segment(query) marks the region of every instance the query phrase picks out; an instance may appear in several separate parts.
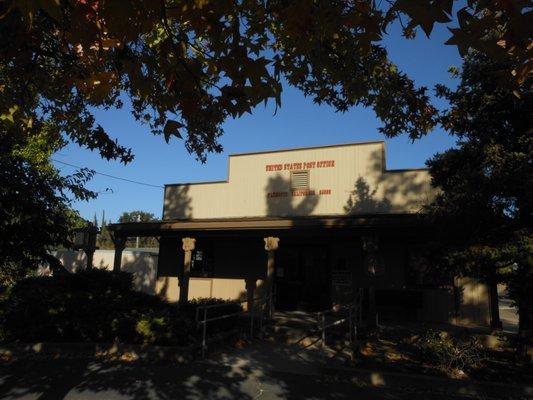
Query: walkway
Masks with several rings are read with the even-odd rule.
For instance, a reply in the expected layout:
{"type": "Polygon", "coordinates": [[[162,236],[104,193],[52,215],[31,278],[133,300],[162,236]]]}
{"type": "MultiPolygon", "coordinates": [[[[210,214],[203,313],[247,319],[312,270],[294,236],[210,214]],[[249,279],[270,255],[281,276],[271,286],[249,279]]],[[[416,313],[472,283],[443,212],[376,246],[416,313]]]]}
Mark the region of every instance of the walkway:
{"type": "Polygon", "coordinates": [[[372,387],[362,385],[345,378],[324,377],[319,370],[320,352],[312,350],[302,357],[298,356],[292,346],[282,346],[264,342],[257,342],[242,349],[230,348],[211,356],[209,360],[199,361],[186,365],[123,363],[111,363],[75,360],[21,361],[0,364],[0,399],[81,399],[85,400],[110,399],[239,399],[247,400],[256,399],[348,399],[353,400],[382,399],[416,399],[443,400],[451,397],[423,389],[404,388],[372,387]]]}
{"type": "MultiPolygon", "coordinates": [[[[209,355],[208,359],[181,365],[165,363],[120,363],[74,360],[65,360],[0,362],[0,399],[81,399],[85,400],[108,399],[247,399],[313,399],[359,400],[376,399],[423,399],[434,400],[455,399],[448,395],[435,392],[435,383],[429,382],[412,387],[412,377],[407,384],[389,386],[382,379],[380,387],[367,385],[349,375],[333,373],[324,376],[325,352],[314,346],[302,351],[299,346],[256,340],[251,344],[235,347],[227,347],[209,355]]],[[[277,317],[279,323],[276,335],[294,342],[316,322],[311,314],[297,312],[287,316],[286,322],[280,312],[277,317]]],[[[334,362],[328,361],[327,367],[341,366],[343,358],[336,358],[334,362]]],[[[473,399],[477,398],[471,395],[464,398],[473,399]]]]}

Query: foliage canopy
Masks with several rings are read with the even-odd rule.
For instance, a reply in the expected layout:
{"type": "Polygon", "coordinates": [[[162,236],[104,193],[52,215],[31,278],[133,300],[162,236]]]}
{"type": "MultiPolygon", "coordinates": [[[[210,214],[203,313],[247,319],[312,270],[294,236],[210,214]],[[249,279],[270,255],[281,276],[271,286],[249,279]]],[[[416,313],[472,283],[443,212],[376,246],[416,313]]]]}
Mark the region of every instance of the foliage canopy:
{"type": "Polygon", "coordinates": [[[423,87],[418,87],[389,60],[382,39],[391,25],[399,21],[406,39],[413,37],[419,27],[429,36],[436,23],[448,23],[454,16],[458,23],[448,43],[457,46],[464,55],[470,48],[482,52],[501,65],[492,75],[494,82],[509,89],[515,96],[523,96],[531,67],[531,12],[528,0],[503,1],[470,0],[453,15],[454,0],[391,0],[383,4],[368,0],[126,0],[6,0],[0,2],[0,129],[2,185],[0,219],[2,226],[2,263],[20,250],[19,259],[35,261],[45,256],[47,246],[64,240],[67,224],[64,213],[67,209],[69,190],[78,198],[90,198],[94,194],[82,188],[90,173],[82,170],[69,177],[62,177],[45,162],[51,153],[69,142],[97,151],[105,158],[129,162],[133,157],[132,151],[114,140],[95,120],[93,110],[121,108],[125,99],[131,103],[133,116],[167,141],[174,137],[184,137],[186,148],[204,162],[207,152],[222,150],[219,139],[224,121],[250,112],[259,104],[271,100],[279,107],[283,82],[288,82],[318,103],[325,103],[342,112],[357,104],[372,108],[383,123],[381,130],[387,136],[405,134],[414,140],[431,130],[439,118],[423,87]]]}
{"type": "MultiPolygon", "coordinates": [[[[414,140],[429,131],[435,124],[435,110],[429,103],[425,88],[419,88],[389,60],[381,39],[391,24],[400,19],[406,37],[413,37],[418,26],[429,36],[435,23],[449,23],[453,13],[454,0],[389,1],[385,7],[369,0],[273,0],[269,1],[253,0],[130,0],[126,2],[106,0],[10,0],[0,3],[0,54],[2,66],[0,77],[0,112],[3,122],[27,126],[38,120],[48,120],[66,138],[90,149],[96,149],[106,158],[129,162],[133,157],[131,151],[115,141],[95,121],[91,109],[122,107],[123,95],[131,101],[134,118],[148,124],[154,134],[163,134],[165,139],[186,136],[186,148],[204,161],[207,152],[222,150],[218,140],[222,132],[221,124],[229,117],[240,117],[262,102],[273,100],[278,107],[281,103],[282,81],[295,86],[319,103],[329,104],[341,112],[358,103],[372,108],[383,122],[381,131],[389,137],[404,133],[414,140]]],[[[498,72],[519,93],[531,67],[530,16],[527,0],[501,1],[470,0],[457,13],[458,27],[453,29],[449,44],[456,45],[463,53],[472,48],[509,62],[509,67],[498,72]]]]}

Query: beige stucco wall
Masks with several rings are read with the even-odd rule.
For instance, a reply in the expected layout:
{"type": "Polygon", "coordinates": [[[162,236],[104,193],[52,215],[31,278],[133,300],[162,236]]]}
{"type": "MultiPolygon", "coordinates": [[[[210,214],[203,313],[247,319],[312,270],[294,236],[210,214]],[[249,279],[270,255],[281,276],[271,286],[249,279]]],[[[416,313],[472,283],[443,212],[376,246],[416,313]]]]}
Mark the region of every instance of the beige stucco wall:
{"type": "Polygon", "coordinates": [[[474,278],[458,278],[455,283],[458,294],[457,304],[459,309],[455,310],[455,303],[453,288],[429,288],[423,290],[423,307],[419,310],[417,316],[419,321],[436,322],[442,322],[446,321],[452,324],[463,326],[490,326],[489,295],[487,285],[474,278]]]}
{"type": "MultiPolygon", "coordinates": [[[[133,273],[133,280],[135,288],[150,294],[157,294],[169,301],[177,301],[179,297],[179,291],[178,278],[174,276],[162,277],[157,278],[157,271],[158,257],[157,253],[153,253],[125,250],[122,255],[122,271],[133,273]]],[[[245,295],[245,280],[237,278],[232,279],[222,278],[198,278],[194,277],[190,279],[189,294],[189,299],[209,297],[227,299],[243,299],[245,295]]],[[[82,251],[71,251],[65,250],[52,253],[60,260],[67,270],[74,272],[85,269],[86,263],[86,254],[82,251]]],[[[112,270],[114,255],[114,250],[96,250],[93,263],[95,268],[112,270]]]]}
{"type": "Polygon", "coordinates": [[[346,145],[252,154],[234,155],[229,157],[228,181],[211,183],[166,185],[163,219],[188,218],[211,218],[323,215],[341,215],[351,212],[345,208],[352,193],[358,187],[351,213],[362,213],[417,212],[431,197],[430,179],[427,170],[386,171],[384,142],[372,142],[346,145]],[[290,172],[288,165],[302,163],[296,169],[309,170],[310,188],[316,194],[293,196],[290,187],[290,172]],[[286,197],[269,197],[269,193],[287,193],[286,197]],[[280,165],[282,170],[270,166],[280,165]],[[320,194],[321,189],[328,194],[320,194]]]}
{"type": "MultiPolygon", "coordinates": [[[[135,288],[150,294],[155,294],[156,284],[158,257],[157,253],[125,250],[122,254],[122,271],[133,273],[133,281],[135,288]]],[[[61,250],[53,253],[61,262],[66,269],[72,272],[75,272],[85,268],[86,264],[86,254],[82,251],[61,250]]],[[[96,250],[93,259],[93,266],[96,268],[112,270],[114,259],[114,250],[96,250]]]]}
{"type": "Polygon", "coordinates": [[[474,278],[463,277],[456,279],[456,285],[459,290],[459,314],[454,322],[459,325],[490,325],[489,290],[487,285],[474,278]]]}
{"type": "MultiPolygon", "coordinates": [[[[189,282],[189,299],[204,298],[218,298],[232,300],[238,299],[244,300],[246,291],[244,279],[203,278],[198,278],[192,277],[189,282]]],[[[179,300],[179,281],[177,277],[158,277],[156,283],[156,293],[163,298],[169,301],[174,302],[179,300]]]]}

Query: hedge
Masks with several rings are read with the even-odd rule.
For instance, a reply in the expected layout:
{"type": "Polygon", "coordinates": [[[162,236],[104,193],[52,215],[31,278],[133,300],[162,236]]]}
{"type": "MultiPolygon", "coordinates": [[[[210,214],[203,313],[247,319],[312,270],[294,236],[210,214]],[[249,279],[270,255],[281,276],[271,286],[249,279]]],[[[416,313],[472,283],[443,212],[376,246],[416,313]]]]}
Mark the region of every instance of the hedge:
{"type": "MultiPolygon", "coordinates": [[[[0,340],[11,342],[119,342],[137,344],[178,345],[188,345],[196,343],[199,337],[195,322],[196,308],[201,304],[227,303],[228,307],[223,307],[225,312],[235,312],[243,309],[239,305],[219,299],[203,299],[190,302],[182,306],[171,304],[156,296],[133,290],[132,275],[124,272],[116,273],[96,269],[72,274],[61,274],[51,277],[39,277],[29,278],[19,282],[6,293],[0,303],[0,340]]],[[[228,329],[235,321],[224,320],[210,325],[209,333],[228,329]]]]}

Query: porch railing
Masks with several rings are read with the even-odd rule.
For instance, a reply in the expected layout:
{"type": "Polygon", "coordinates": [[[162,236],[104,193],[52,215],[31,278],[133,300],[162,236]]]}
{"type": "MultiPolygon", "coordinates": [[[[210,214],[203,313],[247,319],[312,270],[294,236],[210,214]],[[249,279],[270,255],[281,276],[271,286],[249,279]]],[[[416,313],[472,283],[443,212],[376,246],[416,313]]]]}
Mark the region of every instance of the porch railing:
{"type": "Polygon", "coordinates": [[[324,348],[326,345],[326,330],[343,324],[347,324],[350,344],[357,339],[358,331],[357,332],[362,320],[362,308],[364,292],[362,288],[359,288],[356,294],[355,300],[351,303],[341,306],[337,309],[330,309],[317,313],[317,320],[319,327],[321,344],[324,348]],[[344,311],[341,316],[341,311],[344,311]]]}
{"type": "Polygon", "coordinates": [[[198,306],[196,309],[196,326],[202,330],[201,351],[202,358],[204,358],[207,350],[207,332],[208,324],[212,322],[242,316],[249,315],[250,333],[250,340],[252,340],[254,336],[254,322],[256,315],[256,308],[259,308],[259,316],[258,320],[259,324],[259,331],[261,335],[263,331],[264,321],[265,317],[268,318],[271,316],[272,300],[272,295],[267,295],[253,299],[251,310],[235,312],[209,317],[209,311],[230,306],[232,304],[236,304],[240,305],[248,302],[248,300],[231,302],[229,303],[206,305],[198,306]],[[257,303],[260,307],[255,307],[257,303]]]}

